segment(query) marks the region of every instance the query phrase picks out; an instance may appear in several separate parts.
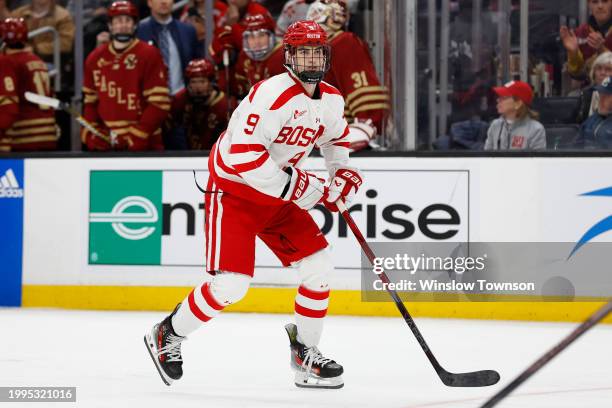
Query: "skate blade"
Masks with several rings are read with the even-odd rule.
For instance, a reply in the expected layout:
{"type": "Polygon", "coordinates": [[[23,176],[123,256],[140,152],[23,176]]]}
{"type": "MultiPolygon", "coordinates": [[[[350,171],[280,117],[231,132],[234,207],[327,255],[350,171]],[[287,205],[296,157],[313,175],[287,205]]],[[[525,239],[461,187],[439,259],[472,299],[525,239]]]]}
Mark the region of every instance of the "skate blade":
{"type": "Polygon", "coordinates": [[[337,389],[341,388],[345,385],[341,376],[329,378],[324,378],[308,374],[304,372],[295,372],[295,386],[302,388],[332,389],[337,389]]]}
{"type": "Polygon", "coordinates": [[[146,346],[150,356],[163,382],[168,386],[172,385],[173,379],[167,376],[163,371],[154,353],[155,344],[152,340],[151,334],[146,334],[144,337],[144,342],[146,346]]]}

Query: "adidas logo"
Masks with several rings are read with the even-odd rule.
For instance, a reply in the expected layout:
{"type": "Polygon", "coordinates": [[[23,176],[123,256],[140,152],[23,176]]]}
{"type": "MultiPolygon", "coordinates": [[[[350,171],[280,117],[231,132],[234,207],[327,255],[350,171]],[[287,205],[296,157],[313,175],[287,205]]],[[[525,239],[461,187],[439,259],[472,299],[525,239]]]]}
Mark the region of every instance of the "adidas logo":
{"type": "Polygon", "coordinates": [[[11,168],[9,168],[4,175],[0,177],[0,198],[23,198],[23,190],[20,186],[11,168]]]}

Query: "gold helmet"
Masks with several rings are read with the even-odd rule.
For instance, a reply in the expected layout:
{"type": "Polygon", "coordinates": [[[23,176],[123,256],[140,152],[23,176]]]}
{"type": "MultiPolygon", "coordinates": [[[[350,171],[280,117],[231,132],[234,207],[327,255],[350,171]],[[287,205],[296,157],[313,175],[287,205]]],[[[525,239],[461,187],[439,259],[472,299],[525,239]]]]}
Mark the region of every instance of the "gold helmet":
{"type": "Polygon", "coordinates": [[[323,27],[330,35],[345,28],[348,23],[349,14],[346,0],[318,0],[313,3],[310,6],[307,13],[307,19],[314,21],[323,27]]]}

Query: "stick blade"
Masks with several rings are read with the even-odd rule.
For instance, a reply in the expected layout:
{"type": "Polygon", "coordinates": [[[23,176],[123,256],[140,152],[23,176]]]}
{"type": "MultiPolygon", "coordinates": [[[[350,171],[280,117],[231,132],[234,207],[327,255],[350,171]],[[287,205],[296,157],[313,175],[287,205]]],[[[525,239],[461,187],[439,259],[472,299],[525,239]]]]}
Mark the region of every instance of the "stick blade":
{"type": "Polygon", "coordinates": [[[42,105],[51,107],[55,109],[59,109],[61,102],[57,99],[34,93],[30,92],[25,92],[25,99],[34,104],[42,105]]]}
{"type": "Polygon", "coordinates": [[[442,381],[446,386],[453,387],[481,387],[494,385],[499,382],[500,378],[499,373],[493,370],[484,370],[465,373],[450,373],[445,371],[439,374],[442,381]]]}

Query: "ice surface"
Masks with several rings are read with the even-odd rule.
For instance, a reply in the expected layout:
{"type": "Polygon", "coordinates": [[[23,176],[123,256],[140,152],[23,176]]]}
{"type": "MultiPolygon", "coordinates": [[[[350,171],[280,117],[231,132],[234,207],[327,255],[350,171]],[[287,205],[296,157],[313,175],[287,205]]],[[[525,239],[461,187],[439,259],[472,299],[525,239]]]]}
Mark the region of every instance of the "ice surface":
{"type": "MultiPolygon", "coordinates": [[[[143,342],[143,334],[164,314],[147,312],[106,312],[0,308],[0,386],[77,386],[77,403],[52,404],[59,407],[196,407],[200,408],[255,407],[352,407],[389,407],[406,408],[429,407],[476,407],[572,330],[576,324],[474,321],[464,320],[417,319],[417,323],[442,365],[449,371],[460,372],[484,369],[497,369],[502,377],[500,384],[489,388],[467,389],[448,388],[442,385],[402,318],[328,317],[320,348],[325,355],[335,359],[345,366],[345,388],[338,390],[306,390],[295,387],[289,365],[288,339],[282,326],[293,318],[287,315],[223,314],[192,335],[183,345],[184,377],[169,388],[161,382],[143,342]]],[[[600,325],[590,331],[498,406],[505,408],[519,407],[589,408],[612,407],[612,326],[600,325]]],[[[20,403],[19,407],[45,405],[20,403]]]]}

